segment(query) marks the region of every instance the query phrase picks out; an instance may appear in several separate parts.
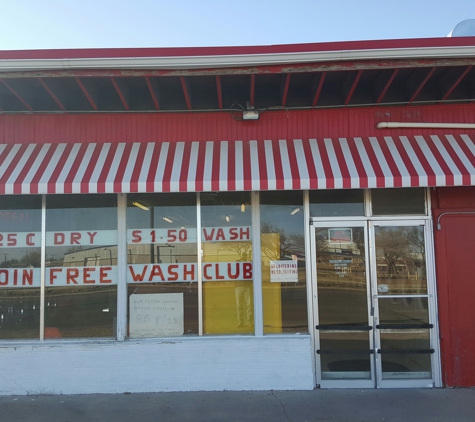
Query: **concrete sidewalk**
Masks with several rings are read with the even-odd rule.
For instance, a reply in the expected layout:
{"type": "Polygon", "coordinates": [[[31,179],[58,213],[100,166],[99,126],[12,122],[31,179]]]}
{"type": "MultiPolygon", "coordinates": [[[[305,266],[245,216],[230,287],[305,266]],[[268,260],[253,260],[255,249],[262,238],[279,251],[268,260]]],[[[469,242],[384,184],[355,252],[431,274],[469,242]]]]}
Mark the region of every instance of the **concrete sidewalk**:
{"type": "Polygon", "coordinates": [[[222,392],[154,393],[103,395],[47,396],[20,396],[0,397],[0,422],[30,421],[39,422],[85,421],[89,422],[154,421],[204,421],[208,422],[219,421],[270,421],[274,422],[335,421],[341,422],[384,421],[388,422],[397,421],[475,421],[475,389],[417,389],[415,390],[325,390],[303,391],[222,392]]]}

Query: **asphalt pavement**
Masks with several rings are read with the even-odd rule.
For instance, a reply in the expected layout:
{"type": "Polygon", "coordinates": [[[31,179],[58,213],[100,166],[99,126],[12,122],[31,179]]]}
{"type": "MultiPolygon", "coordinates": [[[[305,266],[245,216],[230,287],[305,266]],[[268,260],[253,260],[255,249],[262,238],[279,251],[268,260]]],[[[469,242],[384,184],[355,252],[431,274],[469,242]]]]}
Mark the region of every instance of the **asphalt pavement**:
{"type": "Polygon", "coordinates": [[[86,421],[90,422],[155,421],[165,422],[170,421],[224,421],[228,422],[261,421],[284,422],[324,421],[341,422],[383,421],[387,422],[398,421],[458,421],[475,421],[475,389],[451,389],[343,390],[317,390],[311,391],[207,392],[120,394],[36,396],[10,396],[0,397],[0,422],[30,421],[39,422],[61,422],[86,421]]]}

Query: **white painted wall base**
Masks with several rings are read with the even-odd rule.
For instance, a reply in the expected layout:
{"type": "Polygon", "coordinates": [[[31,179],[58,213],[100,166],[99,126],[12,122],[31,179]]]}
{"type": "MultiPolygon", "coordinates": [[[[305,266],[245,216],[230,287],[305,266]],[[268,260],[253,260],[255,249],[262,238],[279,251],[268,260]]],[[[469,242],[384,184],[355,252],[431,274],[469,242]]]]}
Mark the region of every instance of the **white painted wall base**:
{"type": "Polygon", "coordinates": [[[309,336],[271,336],[267,337],[226,337],[149,340],[118,342],[114,341],[86,342],[49,341],[41,343],[4,343],[0,348],[0,395],[51,394],[74,394],[185,391],[254,390],[310,390],[314,388],[312,361],[311,340],[309,336]]]}

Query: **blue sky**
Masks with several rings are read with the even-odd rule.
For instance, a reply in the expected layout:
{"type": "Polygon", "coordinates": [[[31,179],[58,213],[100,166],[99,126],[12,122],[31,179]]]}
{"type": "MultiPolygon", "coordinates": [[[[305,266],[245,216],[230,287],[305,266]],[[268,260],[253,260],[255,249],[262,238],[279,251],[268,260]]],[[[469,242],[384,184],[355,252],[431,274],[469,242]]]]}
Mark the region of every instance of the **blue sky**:
{"type": "Polygon", "coordinates": [[[475,18],[475,0],[226,0],[10,0],[1,0],[0,25],[0,50],[72,48],[220,46],[227,45],[261,45],[353,40],[403,38],[444,37],[462,20],[475,18]]]}

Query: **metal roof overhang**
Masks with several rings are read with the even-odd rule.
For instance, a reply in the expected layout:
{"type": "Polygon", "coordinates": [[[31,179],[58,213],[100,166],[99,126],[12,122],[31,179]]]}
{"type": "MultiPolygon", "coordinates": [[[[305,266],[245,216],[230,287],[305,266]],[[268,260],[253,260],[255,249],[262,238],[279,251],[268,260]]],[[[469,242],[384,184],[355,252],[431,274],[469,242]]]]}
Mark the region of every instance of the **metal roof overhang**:
{"type": "MultiPolygon", "coordinates": [[[[40,113],[181,112],[218,111],[229,112],[236,120],[246,106],[260,110],[321,108],[419,104],[472,103],[475,99],[475,38],[413,40],[238,48],[157,50],[153,49],[93,51],[0,52],[0,113],[40,113]]],[[[170,192],[356,188],[475,185],[475,141],[467,135],[446,136],[275,140],[269,141],[235,141],[87,144],[46,144],[0,145],[0,194],[117,192],[170,192]]]]}
{"type": "Polygon", "coordinates": [[[0,194],[116,193],[143,192],[193,192],[310,189],[336,189],[402,187],[456,186],[475,185],[475,139],[467,135],[425,136],[408,137],[313,139],[274,140],[261,142],[251,141],[133,143],[103,144],[44,144],[0,145],[0,194]]]}
{"type": "Polygon", "coordinates": [[[266,111],[285,108],[290,109],[420,104],[467,103],[475,100],[475,37],[434,39],[373,41],[293,45],[287,46],[195,48],[185,49],[64,50],[0,52],[0,113],[179,112],[221,111],[236,112],[247,106],[266,111]]]}

